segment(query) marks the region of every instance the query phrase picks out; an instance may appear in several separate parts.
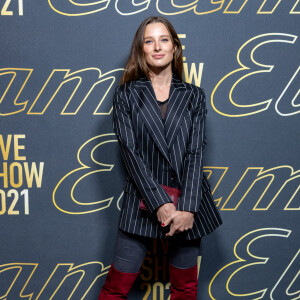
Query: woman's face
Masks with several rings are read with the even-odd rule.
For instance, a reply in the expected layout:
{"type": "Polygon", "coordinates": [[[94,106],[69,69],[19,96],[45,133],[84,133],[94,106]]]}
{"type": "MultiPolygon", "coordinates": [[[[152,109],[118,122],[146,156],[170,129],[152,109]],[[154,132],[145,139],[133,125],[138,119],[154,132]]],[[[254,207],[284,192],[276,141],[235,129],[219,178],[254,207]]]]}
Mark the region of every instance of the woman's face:
{"type": "Polygon", "coordinates": [[[172,41],[169,31],[163,23],[158,22],[156,23],[152,23],[147,25],[145,30],[144,37],[144,45],[143,47],[145,59],[150,69],[154,70],[170,68],[170,72],[172,69],[172,65],[173,55],[175,51],[175,48],[172,41]]]}

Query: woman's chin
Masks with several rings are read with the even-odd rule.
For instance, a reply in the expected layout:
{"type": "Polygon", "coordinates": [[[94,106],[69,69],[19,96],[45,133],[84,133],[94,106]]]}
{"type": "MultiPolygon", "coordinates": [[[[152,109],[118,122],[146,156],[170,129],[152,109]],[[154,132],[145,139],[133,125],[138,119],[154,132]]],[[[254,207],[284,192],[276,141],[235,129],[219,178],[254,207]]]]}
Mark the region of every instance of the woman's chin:
{"type": "Polygon", "coordinates": [[[155,73],[159,73],[163,71],[168,70],[168,67],[172,72],[171,63],[167,63],[169,64],[148,64],[150,71],[154,72],[155,73]]]}

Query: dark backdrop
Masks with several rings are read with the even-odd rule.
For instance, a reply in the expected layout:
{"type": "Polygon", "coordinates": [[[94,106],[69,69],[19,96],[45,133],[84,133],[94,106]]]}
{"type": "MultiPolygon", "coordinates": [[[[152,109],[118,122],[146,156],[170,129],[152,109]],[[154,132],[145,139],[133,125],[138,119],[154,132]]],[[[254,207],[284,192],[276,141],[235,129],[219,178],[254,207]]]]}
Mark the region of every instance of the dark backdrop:
{"type": "MultiPolygon", "coordinates": [[[[117,226],[124,176],[124,171],[117,143],[112,128],[112,94],[120,79],[129,51],[134,33],[142,20],[151,15],[167,16],[176,29],[184,46],[185,68],[184,76],[186,81],[199,85],[205,89],[208,105],[207,130],[208,145],[206,149],[205,165],[224,224],[209,236],[203,238],[199,260],[199,299],[229,300],[234,299],[300,299],[299,211],[300,207],[299,121],[300,51],[298,35],[300,6],[297,0],[218,0],[187,1],[175,0],[104,0],[100,1],[68,0],[29,1],[17,0],[1,0],[0,5],[0,120],[1,124],[0,141],[0,228],[1,235],[0,258],[0,299],[60,299],[96,299],[110,265],[117,226]]],[[[167,267],[167,244],[155,241],[145,260],[141,274],[130,295],[130,299],[169,299],[169,290],[167,267]]]]}

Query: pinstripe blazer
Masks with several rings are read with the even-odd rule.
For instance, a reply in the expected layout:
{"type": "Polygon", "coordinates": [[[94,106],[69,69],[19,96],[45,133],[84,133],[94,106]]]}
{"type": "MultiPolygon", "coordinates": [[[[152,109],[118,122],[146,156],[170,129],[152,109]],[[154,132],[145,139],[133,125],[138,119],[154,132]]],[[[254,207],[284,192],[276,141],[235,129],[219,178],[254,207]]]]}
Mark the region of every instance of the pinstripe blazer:
{"type": "Polygon", "coordinates": [[[160,184],[178,188],[183,191],[178,201],[177,210],[196,212],[193,228],[183,233],[185,239],[190,240],[209,234],[223,222],[215,205],[207,179],[203,173],[202,156],[206,144],[205,129],[206,109],[203,89],[179,80],[173,73],[171,85],[165,123],[163,124],[160,111],[151,81],[145,78],[141,78],[137,80],[117,87],[115,92],[113,104],[113,127],[119,143],[121,152],[127,171],[127,175],[124,186],[124,194],[119,223],[119,228],[125,231],[143,236],[160,238],[165,237],[156,216],[156,209],[162,205],[172,201],[160,184]],[[144,199],[149,212],[139,210],[140,198],[144,199]]]}

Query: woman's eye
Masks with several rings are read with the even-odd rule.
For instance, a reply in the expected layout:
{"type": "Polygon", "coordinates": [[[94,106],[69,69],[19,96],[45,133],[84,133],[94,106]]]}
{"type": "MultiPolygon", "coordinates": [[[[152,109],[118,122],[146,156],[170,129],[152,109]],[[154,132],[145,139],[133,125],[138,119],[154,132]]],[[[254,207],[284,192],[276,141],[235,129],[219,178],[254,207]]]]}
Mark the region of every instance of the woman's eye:
{"type": "Polygon", "coordinates": [[[153,41],[149,40],[146,40],[145,43],[147,44],[149,44],[153,41]]]}
{"type": "Polygon", "coordinates": [[[167,42],[169,40],[166,38],[161,40],[164,42],[167,42]]]}

